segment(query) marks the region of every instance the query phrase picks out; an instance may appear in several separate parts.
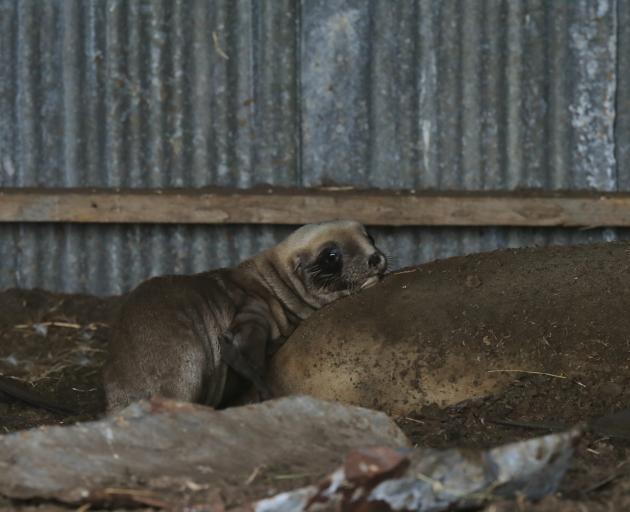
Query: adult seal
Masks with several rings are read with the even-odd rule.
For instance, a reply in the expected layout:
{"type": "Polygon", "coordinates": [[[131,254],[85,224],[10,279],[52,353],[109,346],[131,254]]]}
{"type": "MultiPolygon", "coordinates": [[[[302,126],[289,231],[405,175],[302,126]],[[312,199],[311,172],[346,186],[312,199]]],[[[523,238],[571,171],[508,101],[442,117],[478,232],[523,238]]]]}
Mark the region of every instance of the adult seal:
{"type": "Polygon", "coordinates": [[[136,400],[158,395],[182,401],[202,403],[212,406],[228,405],[253,383],[263,397],[268,395],[263,379],[267,358],[301,321],[323,306],[377,282],[386,271],[386,259],[362,225],[354,221],[344,220],[303,226],[276,246],[246,260],[236,267],[220,269],[192,275],[160,276],[145,281],[127,295],[114,328],[104,375],[107,410],[115,411],[136,400]]]}

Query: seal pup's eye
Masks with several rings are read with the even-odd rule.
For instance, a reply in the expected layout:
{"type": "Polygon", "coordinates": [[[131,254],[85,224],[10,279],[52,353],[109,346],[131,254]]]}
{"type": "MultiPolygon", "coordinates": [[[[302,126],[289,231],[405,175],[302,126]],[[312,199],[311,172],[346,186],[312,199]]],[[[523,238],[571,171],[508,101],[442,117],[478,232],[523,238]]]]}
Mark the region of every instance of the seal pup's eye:
{"type": "Polygon", "coordinates": [[[313,284],[320,289],[335,290],[347,288],[342,278],[343,260],[343,254],[340,248],[335,245],[329,245],[322,249],[318,254],[315,260],[308,268],[313,284]]]}
{"type": "Polygon", "coordinates": [[[330,247],[323,250],[320,254],[318,259],[320,268],[326,273],[334,273],[338,272],[341,268],[342,264],[342,255],[340,250],[336,247],[330,247]]]}

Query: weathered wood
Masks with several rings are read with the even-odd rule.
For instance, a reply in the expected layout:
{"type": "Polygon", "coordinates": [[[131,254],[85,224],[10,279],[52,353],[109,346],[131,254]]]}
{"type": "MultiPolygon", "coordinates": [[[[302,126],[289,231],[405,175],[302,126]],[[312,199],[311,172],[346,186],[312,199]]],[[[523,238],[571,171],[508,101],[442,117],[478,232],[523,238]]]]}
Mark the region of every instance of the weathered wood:
{"type": "Polygon", "coordinates": [[[226,224],[300,224],[339,218],[354,218],[368,225],[402,226],[406,225],[443,226],[570,226],[575,227],[630,226],[630,193],[607,194],[583,192],[548,193],[538,192],[473,192],[469,193],[431,192],[364,191],[340,189],[285,189],[257,188],[248,190],[226,189],[135,190],[97,189],[0,189],[0,222],[137,223],[226,224]]]}

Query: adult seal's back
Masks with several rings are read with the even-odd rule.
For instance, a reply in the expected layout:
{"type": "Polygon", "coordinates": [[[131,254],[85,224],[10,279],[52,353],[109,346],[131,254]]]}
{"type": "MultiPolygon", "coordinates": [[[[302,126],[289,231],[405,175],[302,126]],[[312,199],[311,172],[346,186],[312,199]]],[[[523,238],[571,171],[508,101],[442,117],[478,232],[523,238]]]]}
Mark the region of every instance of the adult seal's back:
{"type": "Polygon", "coordinates": [[[362,225],[353,221],[335,221],[303,226],[278,245],[247,260],[236,267],[183,276],[161,276],[143,282],[127,296],[113,331],[109,356],[104,372],[105,388],[108,411],[117,410],[133,401],[157,395],[183,401],[198,402],[213,406],[226,405],[247,388],[247,381],[253,382],[262,394],[266,394],[263,377],[267,355],[294,330],[298,323],[320,307],[378,281],[386,269],[386,259],[362,225]]]}

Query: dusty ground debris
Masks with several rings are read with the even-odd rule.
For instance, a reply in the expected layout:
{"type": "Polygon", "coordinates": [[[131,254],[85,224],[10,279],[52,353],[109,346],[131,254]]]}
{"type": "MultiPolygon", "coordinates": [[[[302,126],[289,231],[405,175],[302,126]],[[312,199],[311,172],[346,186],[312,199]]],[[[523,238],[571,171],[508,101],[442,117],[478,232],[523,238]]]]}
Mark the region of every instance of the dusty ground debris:
{"type": "Polygon", "coordinates": [[[498,497],[539,499],[555,491],[568,466],[577,430],[494,448],[488,451],[411,449],[407,438],[391,419],[381,412],[303,397],[291,397],[218,411],[204,406],[158,399],[134,404],[99,421],[79,423],[73,426],[40,428],[0,436],[0,468],[11,469],[0,473],[0,494],[19,503],[24,500],[65,503],[69,505],[124,506],[145,505],[165,509],[202,507],[218,498],[227,507],[258,499],[252,506],[255,510],[281,512],[328,510],[333,505],[344,511],[386,506],[388,510],[444,510],[467,509],[498,497]],[[319,480],[320,485],[302,485],[319,480]],[[341,462],[340,468],[330,473],[341,462]]]}
{"type": "Polygon", "coordinates": [[[0,468],[11,468],[0,472],[0,495],[17,500],[40,500],[62,502],[71,505],[121,503],[128,505],[135,503],[170,508],[175,504],[199,505],[208,503],[219,491],[225,504],[230,505],[294,488],[321,478],[335,467],[348,450],[365,446],[382,446],[388,448],[408,448],[410,443],[394,422],[383,413],[305,397],[291,397],[249,406],[235,407],[220,411],[200,405],[162,400],[132,404],[118,415],[65,427],[48,427],[0,436],[0,468]]]}
{"type": "MultiPolygon", "coordinates": [[[[421,333],[427,363],[433,365],[447,354],[478,354],[488,363],[512,353],[519,365],[486,366],[483,372],[500,378],[502,385],[488,394],[445,405],[417,401],[395,419],[415,445],[443,449],[455,447],[481,449],[544,434],[545,430],[497,424],[495,419],[563,427],[629,407],[630,402],[629,307],[630,247],[622,243],[571,248],[511,250],[439,261],[389,277],[384,284],[400,284],[394,299],[384,288],[367,290],[351,300],[321,312],[289,341],[301,342],[324,317],[337,321],[337,338],[347,347],[345,326],[354,326],[354,331],[368,330],[367,321],[380,322],[382,332],[404,338],[406,325],[395,314],[432,327],[421,333]],[[466,279],[472,275],[479,276],[480,286],[467,286],[466,279]],[[525,365],[529,356],[548,365],[525,365]]],[[[0,403],[0,433],[46,424],[67,424],[96,417],[103,406],[99,371],[107,345],[110,323],[119,299],[53,294],[41,291],[9,290],[0,293],[0,372],[29,381],[38,390],[84,411],[80,417],[70,417],[49,413],[8,400],[0,403]]],[[[628,441],[608,436],[587,434],[578,442],[573,462],[557,493],[535,505],[523,504],[523,510],[575,510],[577,502],[591,510],[623,510],[630,507],[630,471],[628,441]]],[[[420,380],[426,365],[421,360],[405,374],[386,372],[391,382],[420,380]]],[[[255,468],[243,479],[254,486],[264,478],[264,468],[255,468]]],[[[347,353],[330,346],[326,357],[333,361],[347,353]]],[[[350,377],[349,367],[339,362],[336,371],[350,377]]],[[[306,476],[291,489],[315,481],[306,476]]],[[[497,501],[496,510],[510,510],[514,503],[505,506],[497,501]]],[[[474,357],[466,364],[473,368],[477,363],[474,357]]],[[[404,350],[397,351],[396,360],[404,356],[404,350]]],[[[379,408],[378,399],[367,404],[379,408]]],[[[314,365],[308,372],[319,371],[314,365]]]]}
{"type": "Polygon", "coordinates": [[[418,448],[405,453],[389,448],[377,447],[354,450],[347,455],[344,465],[318,485],[287,492],[258,502],[254,510],[261,512],[272,511],[279,512],[339,510],[358,511],[416,511],[469,510],[484,503],[505,497],[523,499],[540,499],[555,491],[568,465],[572,452],[572,444],[582,434],[576,430],[498,447],[481,453],[466,452],[455,449],[440,451],[418,448]]]}

